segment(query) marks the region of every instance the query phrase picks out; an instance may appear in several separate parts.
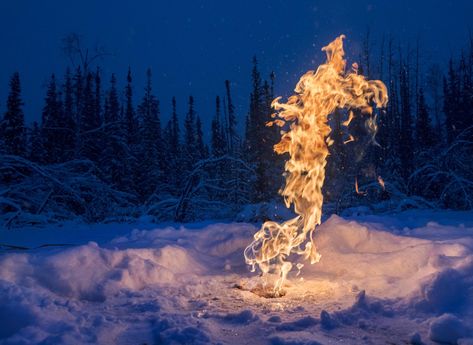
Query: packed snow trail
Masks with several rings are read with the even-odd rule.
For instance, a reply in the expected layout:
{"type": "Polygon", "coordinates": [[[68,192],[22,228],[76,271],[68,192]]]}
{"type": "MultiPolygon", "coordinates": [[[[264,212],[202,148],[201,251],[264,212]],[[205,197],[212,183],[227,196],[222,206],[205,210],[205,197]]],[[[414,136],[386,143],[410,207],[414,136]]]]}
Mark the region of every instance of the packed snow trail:
{"type": "MultiPolygon", "coordinates": [[[[46,248],[27,251],[3,250],[0,255],[0,344],[293,344],[399,344],[414,343],[420,339],[426,344],[438,342],[463,343],[472,336],[473,314],[473,213],[410,211],[394,215],[340,218],[334,215],[322,224],[316,240],[326,253],[319,264],[304,268],[304,280],[291,274],[284,288],[286,295],[280,298],[263,298],[249,291],[260,282],[247,269],[240,252],[256,229],[254,225],[241,223],[196,225],[187,227],[163,227],[152,230],[126,230],[124,225],[101,225],[84,233],[95,234],[97,241],[66,248],[46,248]],[[118,229],[120,236],[113,239],[114,229],[118,229]]],[[[21,246],[35,246],[41,244],[32,240],[34,231],[38,241],[52,233],[58,242],[82,243],[76,232],[66,227],[62,229],[21,229],[14,232],[0,231],[0,241],[21,246]]]]}

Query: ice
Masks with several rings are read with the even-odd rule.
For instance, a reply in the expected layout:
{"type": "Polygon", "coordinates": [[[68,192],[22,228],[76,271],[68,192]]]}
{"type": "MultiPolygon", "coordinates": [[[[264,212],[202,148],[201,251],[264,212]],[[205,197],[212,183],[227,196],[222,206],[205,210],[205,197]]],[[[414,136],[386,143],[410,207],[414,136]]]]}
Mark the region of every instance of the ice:
{"type": "Polygon", "coordinates": [[[421,344],[422,339],[462,344],[471,343],[473,319],[473,214],[465,212],[435,211],[406,211],[395,215],[355,215],[345,218],[331,215],[316,232],[316,242],[322,255],[320,263],[313,265],[305,264],[299,277],[292,273],[284,289],[286,295],[279,298],[263,298],[251,292],[251,286],[262,286],[264,279],[249,271],[244,263],[242,252],[259,226],[245,223],[211,223],[153,225],[146,223],[123,225],[114,224],[90,226],[68,223],[59,228],[0,230],[0,243],[33,248],[41,246],[43,238],[47,243],[67,243],[72,245],[24,250],[4,249],[0,254],[0,344],[136,344],[205,344],[209,343],[240,344],[242,339],[253,344],[264,344],[399,343],[421,344]]]}

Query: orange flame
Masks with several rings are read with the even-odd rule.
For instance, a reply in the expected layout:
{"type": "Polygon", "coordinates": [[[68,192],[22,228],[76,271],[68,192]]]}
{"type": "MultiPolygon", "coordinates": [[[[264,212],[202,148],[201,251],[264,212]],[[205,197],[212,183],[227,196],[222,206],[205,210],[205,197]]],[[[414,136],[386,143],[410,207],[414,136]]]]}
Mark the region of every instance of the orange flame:
{"type": "MultiPolygon", "coordinates": [[[[274,295],[279,296],[286,278],[293,265],[289,260],[292,253],[310,260],[311,264],[318,262],[321,256],[317,251],[312,234],[321,221],[323,199],[322,190],[325,177],[326,159],[329,153],[326,141],[331,131],[327,118],[337,109],[359,109],[361,113],[374,119],[372,106],[373,102],[378,107],[384,107],[388,100],[386,86],[380,81],[371,81],[358,74],[357,64],[353,64],[351,72],[345,73],[346,62],[344,58],[343,40],[346,36],[342,35],[321,50],[326,52],[327,60],[325,64],[320,65],[316,71],[309,71],[301,77],[295,89],[295,95],[291,96],[286,103],[280,103],[280,97],[275,99],[272,105],[277,112],[276,125],[281,126],[282,122],[290,124],[290,129],[282,134],[281,140],[273,147],[278,154],[289,153],[290,157],[285,163],[286,183],[281,193],[288,208],[292,205],[298,216],[281,224],[271,221],[265,222],[262,227],[254,236],[254,241],[244,250],[245,262],[252,267],[253,272],[257,265],[264,275],[275,272],[278,278],[273,288],[274,295]]],[[[296,266],[300,269],[303,265],[299,262],[296,266]]],[[[354,117],[352,111],[348,122],[354,117]]]]}
{"type": "Polygon", "coordinates": [[[365,191],[360,191],[359,188],[357,177],[355,177],[355,190],[356,194],[365,196],[368,193],[365,191]]]}
{"type": "Polygon", "coordinates": [[[381,176],[378,176],[378,182],[380,186],[381,186],[383,191],[385,191],[385,183],[381,176]]]}

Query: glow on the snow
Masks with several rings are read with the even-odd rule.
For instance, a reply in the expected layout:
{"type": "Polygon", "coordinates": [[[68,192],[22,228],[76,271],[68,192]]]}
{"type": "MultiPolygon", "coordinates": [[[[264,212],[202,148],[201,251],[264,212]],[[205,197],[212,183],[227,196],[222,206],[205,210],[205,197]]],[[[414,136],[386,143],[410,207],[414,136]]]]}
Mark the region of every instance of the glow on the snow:
{"type": "Polygon", "coordinates": [[[323,197],[322,190],[325,177],[326,160],[329,153],[328,146],[333,142],[329,137],[331,130],[328,117],[337,109],[347,109],[348,115],[344,125],[348,125],[356,114],[366,116],[366,127],[372,131],[376,131],[376,117],[373,113],[373,106],[384,107],[387,103],[388,99],[386,86],[379,80],[368,80],[363,76],[358,74],[358,66],[354,63],[349,72],[345,72],[347,62],[344,58],[343,40],[346,36],[342,35],[321,50],[326,51],[327,61],[318,67],[316,71],[309,71],[301,77],[295,89],[295,94],[285,103],[280,103],[280,97],[275,99],[272,104],[277,113],[271,116],[275,119],[267,124],[283,127],[280,142],[273,147],[278,154],[289,153],[289,158],[285,164],[285,185],[281,192],[287,207],[293,206],[298,216],[280,224],[273,221],[267,221],[254,236],[254,241],[244,250],[245,262],[251,266],[253,271],[258,267],[264,276],[269,273],[276,273],[277,279],[271,288],[274,296],[279,296],[282,292],[283,283],[294,265],[300,270],[304,265],[294,260],[297,254],[314,265],[321,257],[314,242],[313,233],[321,221],[323,197]]]}

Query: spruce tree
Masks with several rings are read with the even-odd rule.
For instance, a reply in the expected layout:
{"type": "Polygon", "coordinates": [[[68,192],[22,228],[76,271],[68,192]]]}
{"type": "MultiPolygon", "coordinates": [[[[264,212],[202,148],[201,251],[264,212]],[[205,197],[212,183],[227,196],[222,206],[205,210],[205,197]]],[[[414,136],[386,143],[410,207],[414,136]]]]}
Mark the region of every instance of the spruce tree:
{"type": "Polygon", "coordinates": [[[126,101],[125,110],[125,119],[128,145],[132,146],[137,143],[138,139],[138,126],[133,105],[133,98],[132,77],[131,68],[129,67],[127,75],[127,84],[125,88],[125,103],[126,101]]]}
{"type": "Polygon", "coordinates": [[[236,119],[234,106],[232,100],[230,88],[230,80],[225,80],[226,95],[227,111],[228,117],[227,124],[228,122],[227,134],[223,133],[223,139],[227,138],[227,152],[234,155],[238,145],[238,141],[236,129],[236,119]]]}
{"type": "Polygon", "coordinates": [[[4,143],[4,151],[8,154],[26,157],[26,130],[24,122],[24,115],[22,107],[24,103],[21,98],[21,92],[20,77],[18,72],[15,72],[10,79],[10,89],[7,101],[7,109],[1,124],[1,130],[4,143]]]}
{"type": "Polygon", "coordinates": [[[82,109],[84,104],[83,98],[84,88],[84,77],[81,70],[80,66],[78,66],[75,72],[73,79],[73,86],[72,84],[73,92],[74,112],[76,116],[75,122],[78,126],[78,131],[82,125],[80,122],[81,118],[82,109]]]}
{"type": "Polygon", "coordinates": [[[412,130],[412,121],[410,99],[410,88],[408,67],[405,63],[401,64],[400,77],[400,92],[401,112],[400,121],[401,119],[400,128],[400,135],[399,139],[400,143],[399,150],[400,148],[401,173],[406,181],[412,172],[413,168],[413,156],[414,148],[412,130]]]}
{"type": "Polygon", "coordinates": [[[96,105],[94,97],[93,82],[94,77],[93,77],[92,73],[88,73],[83,91],[81,111],[79,117],[79,139],[79,157],[83,159],[88,159],[94,162],[97,162],[100,156],[101,149],[100,136],[101,134],[99,130],[100,124],[100,120],[97,116],[96,111],[96,105]]]}
{"type": "Polygon", "coordinates": [[[63,127],[64,128],[63,133],[62,142],[63,160],[66,161],[73,159],[75,155],[76,141],[77,130],[76,125],[76,118],[74,108],[74,92],[71,75],[69,69],[67,69],[64,82],[63,89],[64,100],[62,117],[63,127]]]}
{"type": "Polygon", "coordinates": [[[142,120],[140,132],[140,145],[138,161],[139,160],[137,188],[140,195],[145,199],[155,192],[162,181],[163,158],[161,129],[159,113],[159,103],[153,93],[152,86],[152,76],[151,69],[147,70],[147,79],[144,96],[141,103],[138,108],[138,112],[142,120]]]}
{"type": "Polygon", "coordinates": [[[211,152],[213,157],[219,157],[224,155],[226,150],[226,144],[224,139],[223,134],[224,129],[221,123],[220,104],[220,98],[218,95],[216,98],[216,111],[215,116],[211,124],[211,152]]]}
{"type": "Polygon", "coordinates": [[[97,123],[101,123],[102,122],[101,115],[102,115],[101,102],[102,95],[101,94],[101,82],[100,69],[97,67],[95,74],[94,73],[95,89],[94,103],[95,109],[95,116],[97,123]]]}
{"type": "Polygon", "coordinates": [[[458,116],[459,112],[460,96],[460,84],[458,75],[455,69],[454,64],[451,58],[449,62],[448,74],[448,78],[444,79],[444,111],[446,118],[445,123],[446,125],[447,139],[450,144],[455,139],[459,132],[460,128],[460,122],[458,116]]]}
{"type": "Polygon", "coordinates": [[[172,116],[170,122],[171,120],[171,136],[170,143],[171,147],[169,147],[170,150],[174,155],[176,157],[179,155],[180,151],[180,133],[179,122],[176,107],[176,99],[174,96],[172,99],[172,116]]]}
{"type": "Polygon", "coordinates": [[[273,149],[273,145],[277,143],[279,139],[278,131],[277,127],[269,127],[265,124],[271,119],[270,114],[272,113],[271,104],[273,96],[272,93],[272,88],[268,82],[262,80],[258,67],[256,58],[253,59],[252,80],[252,91],[250,95],[250,109],[248,114],[245,143],[245,153],[247,161],[253,165],[256,174],[254,184],[252,199],[255,202],[265,201],[275,196],[277,191],[280,187],[282,181],[277,177],[281,175],[282,167],[282,158],[276,156],[273,149]]]}
{"type": "Polygon", "coordinates": [[[126,136],[124,123],[121,117],[121,113],[116,83],[116,76],[112,74],[110,82],[110,88],[105,99],[104,124],[104,150],[101,157],[101,169],[106,181],[111,184],[114,188],[121,190],[132,191],[131,181],[130,177],[131,173],[129,150],[126,136]]]}
{"type": "Polygon", "coordinates": [[[33,122],[33,123],[31,132],[29,136],[29,152],[28,159],[36,163],[43,164],[44,162],[43,157],[44,159],[45,154],[43,146],[42,136],[42,132],[37,122],[33,122]]]}
{"type": "Polygon", "coordinates": [[[204,142],[202,124],[200,117],[201,116],[197,116],[196,119],[196,125],[195,123],[196,129],[196,151],[197,154],[196,159],[199,160],[204,159],[208,157],[208,149],[204,142]]]}
{"type": "Polygon", "coordinates": [[[434,139],[434,135],[429,114],[427,105],[425,99],[423,88],[419,88],[418,108],[418,112],[416,122],[416,141],[421,150],[425,150],[431,148],[435,143],[434,139]]]}
{"type": "Polygon", "coordinates": [[[58,97],[55,75],[53,74],[50,79],[45,100],[45,105],[43,109],[41,127],[44,151],[45,154],[43,158],[46,164],[58,163],[62,160],[63,152],[63,142],[62,117],[62,111],[60,107],[60,103],[58,97]]]}
{"type": "Polygon", "coordinates": [[[182,166],[180,136],[179,124],[176,106],[176,100],[174,96],[172,99],[172,112],[171,117],[168,121],[163,135],[163,139],[166,144],[164,164],[164,173],[166,178],[167,190],[171,195],[177,195],[180,193],[182,178],[177,172],[182,170],[182,166]]]}
{"type": "Polygon", "coordinates": [[[185,118],[184,123],[184,131],[183,162],[185,171],[189,172],[192,168],[197,159],[197,153],[196,132],[195,127],[196,115],[194,107],[194,98],[190,95],[188,105],[188,111],[185,118]]]}

